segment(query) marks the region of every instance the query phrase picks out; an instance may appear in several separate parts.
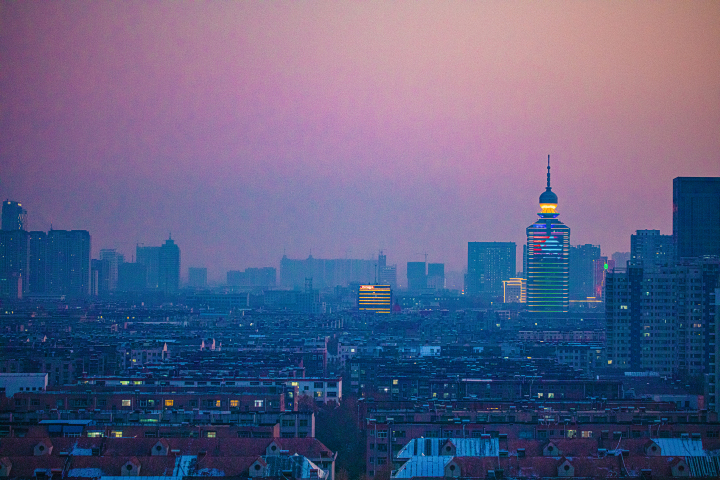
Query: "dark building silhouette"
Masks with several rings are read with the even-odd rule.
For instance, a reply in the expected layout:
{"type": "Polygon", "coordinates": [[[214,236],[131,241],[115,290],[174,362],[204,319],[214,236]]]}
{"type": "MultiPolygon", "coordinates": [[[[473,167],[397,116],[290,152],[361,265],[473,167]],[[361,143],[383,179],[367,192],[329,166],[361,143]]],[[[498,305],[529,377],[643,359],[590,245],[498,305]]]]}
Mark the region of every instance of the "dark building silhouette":
{"type": "Polygon", "coordinates": [[[516,271],[516,244],[512,242],[468,242],[468,263],[465,281],[465,294],[475,296],[497,297],[503,295],[503,282],[515,277],[516,271]]]}
{"type": "Polygon", "coordinates": [[[583,245],[571,246],[569,251],[570,271],[569,281],[570,283],[570,299],[583,300],[589,297],[597,296],[594,287],[594,261],[601,257],[601,252],[600,245],[585,244],[583,245]]]}
{"type": "Polygon", "coordinates": [[[557,206],[557,195],[551,190],[549,156],[546,191],[542,193],[539,199],[541,211],[538,215],[539,219],[526,229],[528,257],[527,262],[527,302],[529,311],[539,313],[557,313],[569,311],[569,262],[570,228],[558,220],[558,214],[555,210],[557,206]]]}
{"type": "Polygon", "coordinates": [[[311,256],[304,260],[290,259],[283,255],[280,265],[280,277],[281,285],[296,288],[303,288],[306,278],[312,278],[316,288],[334,287],[339,285],[346,286],[352,282],[370,284],[374,282],[376,274],[375,269],[377,263],[373,260],[347,259],[317,259],[311,256]]]}
{"type": "Polygon", "coordinates": [[[170,237],[159,249],[158,278],[158,287],[160,291],[167,294],[179,291],[180,273],[180,249],[170,237]]]}
{"type": "Polygon", "coordinates": [[[207,268],[201,267],[188,267],[188,286],[195,288],[203,288],[207,287],[207,268]]]}
{"type": "Polygon", "coordinates": [[[445,288],[445,267],[443,263],[429,263],[427,271],[427,287],[432,288],[438,290],[445,288]]]}
{"type": "Polygon", "coordinates": [[[426,262],[407,262],[407,270],[408,290],[419,290],[427,288],[426,262]]]}
{"type": "Polygon", "coordinates": [[[228,271],[226,275],[227,279],[227,284],[230,286],[248,286],[255,287],[257,286],[272,287],[276,286],[277,280],[277,272],[275,267],[262,267],[260,268],[247,268],[243,271],[228,271]]]}
{"type": "Polygon", "coordinates": [[[90,255],[91,249],[91,238],[89,232],[84,230],[51,230],[47,236],[47,268],[48,276],[47,283],[48,289],[47,293],[55,295],[66,295],[72,297],[88,296],[91,291],[90,273],[91,269],[90,255]]]}
{"type": "Polygon", "coordinates": [[[720,256],[720,177],[678,177],[673,180],[673,236],[675,244],[677,258],[694,257],[709,255],[720,256]]]}
{"type": "Polygon", "coordinates": [[[31,231],[29,234],[29,258],[28,293],[40,295],[48,293],[48,274],[47,251],[47,233],[42,231],[31,231]]]}
{"type": "Polygon", "coordinates": [[[378,257],[378,264],[377,283],[382,284],[389,284],[394,290],[397,286],[397,265],[387,265],[387,257],[381,250],[378,257]]]}
{"type": "Polygon", "coordinates": [[[20,298],[27,292],[28,288],[29,259],[28,255],[29,249],[29,234],[24,230],[4,230],[0,231],[0,296],[15,298],[20,298]]]}
{"type": "Polygon", "coordinates": [[[160,247],[142,247],[138,245],[136,248],[136,263],[144,265],[146,273],[146,283],[145,288],[155,290],[159,288],[159,271],[160,251],[160,247]]]}
{"type": "Polygon", "coordinates": [[[117,290],[125,292],[133,292],[142,291],[147,288],[147,269],[144,264],[138,263],[124,262],[118,265],[118,285],[117,290]]]}
{"type": "Polygon", "coordinates": [[[111,270],[110,261],[107,258],[103,259],[91,259],[91,294],[94,296],[106,296],[110,290],[111,278],[111,270]]]}
{"type": "Polygon", "coordinates": [[[631,252],[616,252],[612,254],[612,259],[615,263],[615,269],[625,269],[629,260],[631,259],[631,252]]]}
{"type": "Polygon", "coordinates": [[[7,200],[3,202],[2,213],[2,230],[6,231],[21,230],[26,230],[26,224],[27,212],[23,209],[21,204],[17,202],[7,200]]]}
{"type": "Polygon", "coordinates": [[[631,235],[631,256],[630,261],[635,265],[643,266],[646,268],[674,264],[674,244],[672,235],[661,235],[659,230],[637,230],[635,234],[631,235]]]}

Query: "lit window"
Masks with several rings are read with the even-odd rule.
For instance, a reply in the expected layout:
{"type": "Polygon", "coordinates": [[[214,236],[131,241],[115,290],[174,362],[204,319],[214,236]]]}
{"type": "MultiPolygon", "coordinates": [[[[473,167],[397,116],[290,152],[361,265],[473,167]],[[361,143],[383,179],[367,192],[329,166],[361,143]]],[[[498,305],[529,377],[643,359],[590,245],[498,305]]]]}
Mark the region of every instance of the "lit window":
{"type": "Polygon", "coordinates": [[[174,404],[174,400],[172,399],[166,399],[164,403],[166,407],[172,407],[174,404]]]}
{"type": "Polygon", "coordinates": [[[130,407],[131,405],[131,400],[129,399],[123,399],[122,402],[122,406],[125,407],[130,407]]]}
{"type": "Polygon", "coordinates": [[[222,406],[221,405],[221,400],[216,400],[215,402],[215,406],[218,407],[222,406]]]}
{"type": "Polygon", "coordinates": [[[396,379],[393,380],[393,385],[398,385],[398,380],[396,379]]]}
{"type": "Polygon", "coordinates": [[[230,402],[230,406],[233,407],[238,407],[239,405],[239,400],[231,400],[230,402]]]}
{"type": "Polygon", "coordinates": [[[216,438],[216,432],[214,431],[207,431],[206,434],[207,438],[216,438]]]}
{"type": "Polygon", "coordinates": [[[111,437],[118,438],[122,438],[122,431],[113,431],[115,430],[111,431],[111,437]]]}
{"type": "Polygon", "coordinates": [[[254,402],[254,406],[257,408],[259,408],[263,407],[264,401],[262,400],[255,400],[254,402]]]}

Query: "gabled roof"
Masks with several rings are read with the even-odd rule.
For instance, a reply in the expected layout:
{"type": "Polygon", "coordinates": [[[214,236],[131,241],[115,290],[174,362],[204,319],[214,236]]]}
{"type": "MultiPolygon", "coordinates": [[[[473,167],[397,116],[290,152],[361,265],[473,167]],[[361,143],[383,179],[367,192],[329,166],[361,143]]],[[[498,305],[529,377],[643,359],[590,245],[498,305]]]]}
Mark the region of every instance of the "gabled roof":
{"type": "Polygon", "coordinates": [[[421,438],[411,439],[398,453],[396,458],[403,459],[407,459],[417,456],[437,456],[441,454],[441,449],[449,440],[456,448],[455,456],[461,456],[494,457],[498,455],[499,449],[499,443],[497,438],[452,438],[448,439],[434,438],[421,438]]]}

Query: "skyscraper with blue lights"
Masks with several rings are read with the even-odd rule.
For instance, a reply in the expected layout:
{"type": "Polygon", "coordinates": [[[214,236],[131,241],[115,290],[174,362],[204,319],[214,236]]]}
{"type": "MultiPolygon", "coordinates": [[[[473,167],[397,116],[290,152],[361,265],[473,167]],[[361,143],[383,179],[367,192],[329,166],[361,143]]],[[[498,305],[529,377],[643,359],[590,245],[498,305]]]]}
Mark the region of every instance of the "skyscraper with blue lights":
{"type": "Polygon", "coordinates": [[[550,166],[548,157],[547,187],[539,199],[541,211],[538,220],[526,229],[527,237],[527,303],[529,312],[544,313],[563,313],[569,311],[569,264],[570,228],[558,220],[556,210],[558,197],[551,189],[550,182],[550,166]]]}

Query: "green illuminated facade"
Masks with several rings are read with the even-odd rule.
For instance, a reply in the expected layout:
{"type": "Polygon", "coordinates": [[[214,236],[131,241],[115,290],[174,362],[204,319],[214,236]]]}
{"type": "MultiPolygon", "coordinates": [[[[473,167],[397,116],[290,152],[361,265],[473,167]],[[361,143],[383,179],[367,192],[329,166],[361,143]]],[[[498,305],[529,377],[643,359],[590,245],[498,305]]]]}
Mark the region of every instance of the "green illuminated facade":
{"type": "Polygon", "coordinates": [[[557,196],[550,188],[550,168],[548,159],[547,189],[540,197],[539,201],[541,209],[538,220],[526,229],[527,237],[527,303],[529,312],[544,313],[564,313],[569,311],[569,268],[570,228],[557,219],[558,215],[555,211],[557,204],[557,196]]]}

